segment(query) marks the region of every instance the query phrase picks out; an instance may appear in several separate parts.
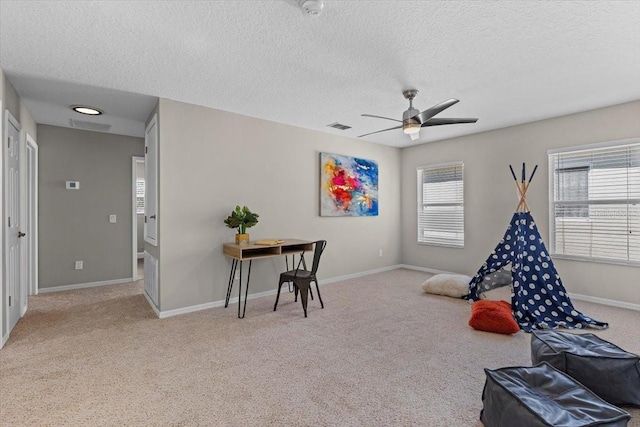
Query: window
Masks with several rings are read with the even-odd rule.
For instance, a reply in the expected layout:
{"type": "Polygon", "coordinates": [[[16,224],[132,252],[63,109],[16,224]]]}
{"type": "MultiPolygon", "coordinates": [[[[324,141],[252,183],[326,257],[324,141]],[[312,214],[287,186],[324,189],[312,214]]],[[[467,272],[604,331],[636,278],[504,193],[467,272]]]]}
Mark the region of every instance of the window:
{"type": "MultiPolygon", "coordinates": [[[[581,201],[588,199],[588,185],[589,167],[569,167],[567,168],[560,168],[556,170],[555,178],[558,184],[555,188],[556,194],[555,196],[556,200],[571,201],[581,201]]],[[[568,205],[556,211],[556,217],[564,217],[568,218],[587,217],[589,212],[588,205],[582,204],[577,204],[573,205],[568,205]]]]}
{"type": "Polygon", "coordinates": [[[144,214],[145,210],[145,179],[136,179],[136,214],[144,214]]]}
{"type": "Polygon", "coordinates": [[[418,206],[418,243],[455,247],[464,247],[464,209],[463,186],[463,162],[444,164],[417,168],[418,206]]]}
{"type": "Polygon", "coordinates": [[[640,265],[640,139],[635,139],[601,145],[549,152],[551,251],[554,256],[564,258],[640,265]]]}

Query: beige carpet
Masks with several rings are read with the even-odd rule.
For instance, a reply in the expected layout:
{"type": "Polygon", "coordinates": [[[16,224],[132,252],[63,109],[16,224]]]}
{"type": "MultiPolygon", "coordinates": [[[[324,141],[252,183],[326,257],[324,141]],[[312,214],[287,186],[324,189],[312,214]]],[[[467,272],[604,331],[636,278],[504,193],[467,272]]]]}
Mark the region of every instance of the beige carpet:
{"type": "MultiPolygon", "coordinates": [[[[318,301],[310,301],[309,317],[304,319],[300,303],[293,303],[293,294],[283,293],[277,313],[272,311],[274,296],[249,301],[245,320],[236,319],[237,306],[209,310],[162,320],[156,318],[141,293],[141,283],[48,294],[30,298],[28,314],[18,323],[4,349],[0,351],[0,424],[4,426],[39,425],[92,426],[103,425],[320,426],[478,426],[485,367],[530,365],[529,335],[521,332],[511,337],[475,331],[467,326],[471,306],[465,301],[423,294],[419,286],[429,275],[409,270],[398,270],[321,286],[325,309],[321,311],[318,301]]],[[[639,312],[575,301],[577,308],[596,318],[610,322],[611,329],[595,333],[632,352],[640,353],[638,336],[639,312]]],[[[628,409],[634,417],[629,425],[640,426],[640,409],[628,409]]]]}

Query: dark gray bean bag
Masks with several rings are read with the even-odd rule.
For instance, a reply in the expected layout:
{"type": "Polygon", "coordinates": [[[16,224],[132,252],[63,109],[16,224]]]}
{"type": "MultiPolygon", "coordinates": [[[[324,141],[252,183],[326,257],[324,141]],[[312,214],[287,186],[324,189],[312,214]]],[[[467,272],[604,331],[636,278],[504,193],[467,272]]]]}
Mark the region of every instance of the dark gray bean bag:
{"type": "Polygon", "coordinates": [[[640,406],[640,356],[627,352],[611,343],[601,339],[593,334],[576,334],[550,330],[546,331],[532,331],[531,344],[531,358],[533,366],[544,361],[572,377],[594,392],[600,397],[610,403],[616,405],[640,406]]]}
{"type": "Polygon", "coordinates": [[[597,426],[626,427],[631,417],[628,413],[606,402],[572,378],[546,363],[533,367],[508,367],[495,370],[485,369],[486,379],[482,397],[483,405],[480,418],[486,427],[502,427],[525,426],[529,427],[552,426],[574,427],[597,426]]]}

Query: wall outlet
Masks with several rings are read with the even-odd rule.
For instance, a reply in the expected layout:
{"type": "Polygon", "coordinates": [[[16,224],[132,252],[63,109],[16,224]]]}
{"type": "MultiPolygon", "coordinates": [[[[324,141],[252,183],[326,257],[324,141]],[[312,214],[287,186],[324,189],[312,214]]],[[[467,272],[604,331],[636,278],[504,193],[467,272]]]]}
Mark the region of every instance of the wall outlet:
{"type": "Polygon", "coordinates": [[[112,223],[116,223],[117,217],[118,216],[111,214],[113,215],[109,215],[109,222],[112,223]]]}
{"type": "Polygon", "coordinates": [[[75,269],[78,270],[82,270],[83,268],[83,261],[81,260],[77,261],[75,261],[75,269]]]}
{"type": "Polygon", "coordinates": [[[240,278],[240,271],[236,270],[234,277],[234,280],[238,281],[240,278]]]}
{"type": "Polygon", "coordinates": [[[379,257],[382,257],[383,256],[383,252],[382,249],[379,249],[379,257]]]}

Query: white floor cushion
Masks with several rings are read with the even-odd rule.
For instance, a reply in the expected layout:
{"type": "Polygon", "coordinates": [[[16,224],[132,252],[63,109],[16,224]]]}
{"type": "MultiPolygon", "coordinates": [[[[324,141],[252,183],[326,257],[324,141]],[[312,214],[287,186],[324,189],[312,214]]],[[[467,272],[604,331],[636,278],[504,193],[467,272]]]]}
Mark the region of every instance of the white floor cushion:
{"type": "Polygon", "coordinates": [[[456,298],[460,298],[469,294],[469,283],[472,278],[464,275],[450,274],[437,274],[423,283],[422,288],[424,292],[432,294],[448,296],[456,298]]]}

